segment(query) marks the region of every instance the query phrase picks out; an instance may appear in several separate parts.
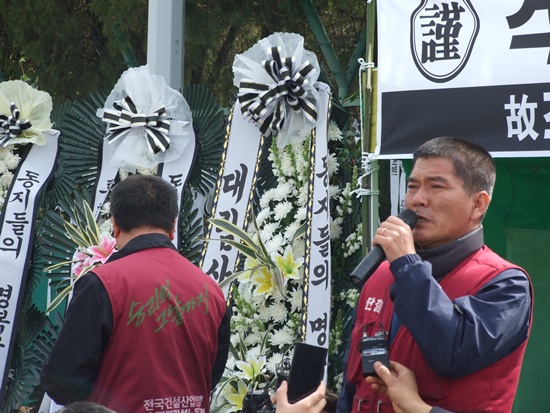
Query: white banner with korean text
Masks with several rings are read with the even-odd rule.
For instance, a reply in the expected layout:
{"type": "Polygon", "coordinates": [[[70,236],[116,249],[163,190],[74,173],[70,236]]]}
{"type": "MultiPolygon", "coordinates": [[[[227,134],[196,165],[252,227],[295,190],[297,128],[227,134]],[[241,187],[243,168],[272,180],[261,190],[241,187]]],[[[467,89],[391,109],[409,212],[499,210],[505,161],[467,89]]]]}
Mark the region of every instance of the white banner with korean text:
{"type": "Polygon", "coordinates": [[[485,147],[495,157],[537,157],[550,155],[550,1],[508,0],[385,0],[378,3],[378,123],[376,152],[381,159],[395,159],[410,158],[414,149],[427,140],[439,136],[454,136],[473,141],[485,147]]]}
{"type": "Polygon", "coordinates": [[[14,174],[11,186],[6,195],[4,206],[0,215],[0,364],[1,394],[3,394],[9,370],[10,360],[13,351],[12,347],[15,337],[18,316],[34,244],[35,222],[43,192],[54,173],[58,152],[58,143],[59,131],[53,130],[47,130],[43,132],[47,139],[44,145],[29,144],[26,148],[19,165],[14,174]]]}
{"type": "MultiPolygon", "coordinates": [[[[178,206],[179,211],[181,208],[183,191],[187,182],[197,154],[197,146],[195,133],[191,122],[172,120],[168,134],[168,136],[171,140],[179,140],[181,145],[184,149],[181,155],[177,158],[158,165],[158,175],[162,177],[173,185],[177,192],[178,206]]],[[[95,190],[92,205],[92,209],[96,217],[99,217],[104,204],[107,200],[114,183],[115,183],[119,168],[111,162],[113,154],[108,142],[105,139],[100,146],[101,155],[99,159],[98,172],[95,185],[95,190]]],[[[179,249],[179,215],[176,220],[176,228],[173,243],[179,249]]]]}
{"type": "MultiPolygon", "coordinates": [[[[215,196],[212,214],[213,218],[222,218],[241,228],[246,229],[248,215],[255,185],[256,168],[260,158],[263,136],[255,125],[244,118],[238,100],[230,115],[229,124],[215,196]]],[[[209,242],[205,244],[200,265],[203,271],[220,283],[237,269],[239,251],[223,241],[223,239],[234,240],[234,236],[227,233],[209,223],[206,233],[208,239],[220,239],[222,242],[209,242]]],[[[225,286],[224,293],[228,297],[229,286],[225,286]]]]}
{"type": "Polygon", "coordinates": [[[315,85],[319,89],[320,102],[318,102],[318,124],[314,130],[312,142],[312,175],[308,192],[308,208],[307,212],[308,222],[306,237],[305,279],[307,283],[307,288],[304,292],[305,338],[306,343],[326,348],[329,344],[329,337],[331,302],[331,254],[330,231],[330,205],[328,163],[328,118],[330,103],[329,86],[320,82],[315,85]]]}

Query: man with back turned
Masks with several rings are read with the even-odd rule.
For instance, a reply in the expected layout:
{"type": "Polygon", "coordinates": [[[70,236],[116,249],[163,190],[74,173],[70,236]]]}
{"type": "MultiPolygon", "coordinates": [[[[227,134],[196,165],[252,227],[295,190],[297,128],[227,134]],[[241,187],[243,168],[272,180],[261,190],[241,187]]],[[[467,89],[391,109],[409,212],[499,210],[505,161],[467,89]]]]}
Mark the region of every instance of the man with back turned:
{"type": "Polygon", "coordinates": [[[494,162],[487,151],[474,143],[455,138],[439,137],[426,142],[415,151],[404,206],[416,212],[419,218],[413,230],[398,217],[390,216],[377,230],[372,243],[382,247],[387,258],[362,288],[344,370],[345,383],[337,407],[337,413],[360,412],[393,412],[391,401],[384,393],[374,391],[363,375],[359,345],[362,337],[374,335],[379,332],[387,333],[389,345],[389,358],[412,370],[417,377],[419,394],[426,403],[455,412],[476,411],[511,412],[532,320],[533,300],[531,283],[525,271],[495,254],[484,243],[482,221],[490,202],[496,175],[494,162]]]}
{"type": "Polygon", "coordinates": [[[42,371],[41,384],[55,403],[66,404],[82,400],[92,401],[120,413],[139,413],[167,411],[209,412],[209,393],[222,376],[229,348],[229,317],[224,296],[216,282],[181,255],[172,244],[178,212],[176,191],[171,184],[159,177],[148,175],[133,175],[116,184],[110,198],[110,209],[118,251],[104,264],[81,276],[77,281],[64,323],[48,360],[42,371]]]}

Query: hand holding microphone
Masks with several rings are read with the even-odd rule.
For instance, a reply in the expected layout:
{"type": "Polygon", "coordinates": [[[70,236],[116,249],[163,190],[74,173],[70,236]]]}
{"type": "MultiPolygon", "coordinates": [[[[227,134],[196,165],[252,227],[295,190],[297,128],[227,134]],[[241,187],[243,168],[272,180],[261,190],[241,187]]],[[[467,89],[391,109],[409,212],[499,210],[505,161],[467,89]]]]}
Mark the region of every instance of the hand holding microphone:
{"type": "MultiPolygon", "coordinates": [[[[350,276],[353,282],[358,286],[362,286],[374,272],[387,256],[383,248],[379,245],[375,245],[367,255],[362,260],[356,268],[352,272],[350,276]]],[[[415,212],[409,209],[404,209],[397,217],[399,218],[413,229],[417,222],[418,218],[415,212]]],[[[388,229],[384,227],[381,231],[382,236],[388,229]]]]}

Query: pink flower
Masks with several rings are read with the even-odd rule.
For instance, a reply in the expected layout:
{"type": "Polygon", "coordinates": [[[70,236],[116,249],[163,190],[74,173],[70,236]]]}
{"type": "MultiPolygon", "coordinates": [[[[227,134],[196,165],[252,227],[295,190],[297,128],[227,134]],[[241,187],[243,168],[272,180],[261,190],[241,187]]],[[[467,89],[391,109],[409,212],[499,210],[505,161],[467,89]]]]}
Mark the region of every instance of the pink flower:
{"type": "Polygon", "coordinates": [[[76,277],[80,276],[81,273],[84,267],[85,267],[84,262],[89,256],[83,252],[82,252],[79,248],[75,254],[74,255],[72,260],[76,262],[73,268],[73,273],[76,277]]]}
{"type": "Polygon", "coordinates": [[[101,241],[99,245],[86,248],[86,252],[90,257],[90,264],[104,264],[113,252],[116,252],[115,245],[117,239],[104,237],[101,241]]]}
{"type": "Polygon", "coordinates": [[[116,252],[115,245],[117,241],[113,238],[108,238],[104,237],[98,245],[89,247],[84,251],[78,250],[73,257],[74,266],[73,269],[73,274],[76,278],[80,276],[85,268],[92,267],[105,263],[112,253],[116,252]]]}
{"type": "Polygon", "coordinates": [[[84,266],[82,261],[79,261],[73,268],[73,273],[75,277],[79,277],[83,270],[84,266]]]}

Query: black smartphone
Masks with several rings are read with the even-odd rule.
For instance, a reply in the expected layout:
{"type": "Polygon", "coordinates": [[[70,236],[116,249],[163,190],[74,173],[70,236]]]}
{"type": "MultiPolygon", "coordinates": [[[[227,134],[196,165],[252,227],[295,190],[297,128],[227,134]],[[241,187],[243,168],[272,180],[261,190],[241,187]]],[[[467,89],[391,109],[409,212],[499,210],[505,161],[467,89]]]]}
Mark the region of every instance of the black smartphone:
{"type": "Polygon", "coordinates": [[[328,349],[300,342],[295,343],[288,380],[288,389],[287,394],[289,402],[294,403],[314,392],[317,388],[323,379],[328,349]]]}

